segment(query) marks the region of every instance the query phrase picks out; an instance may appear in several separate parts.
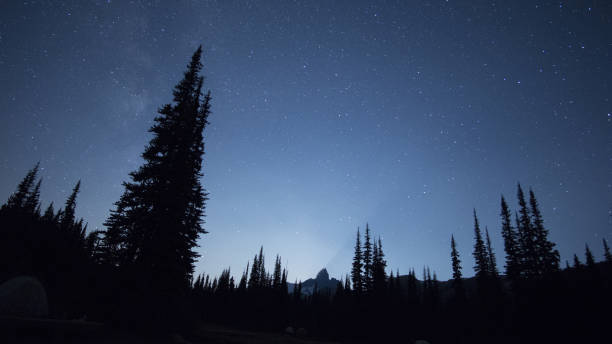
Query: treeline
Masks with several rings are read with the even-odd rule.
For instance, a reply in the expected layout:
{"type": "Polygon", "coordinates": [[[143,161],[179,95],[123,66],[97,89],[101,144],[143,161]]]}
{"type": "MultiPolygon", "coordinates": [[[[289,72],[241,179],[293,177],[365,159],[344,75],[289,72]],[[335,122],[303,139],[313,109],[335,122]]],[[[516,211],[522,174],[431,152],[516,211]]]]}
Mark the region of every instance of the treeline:
{"type": "Polygon", "coordinates": [[[92,300],[88,290],[95,276],[93,258],[98,233],[94,231],[87,234],[87,226],[83,220],[75,217],[76,198],[80,188],[80,182],[77,183],[61,209],[55,210],[53,203],[49,204],[43,212],[40,200],[41,179],[39,177],[39,166],[38,164],[27,173],[19,184],[15,193],[11,195],[7,202],[0,207],[0,260],[1,264],[0,275],[0,283],[18,275],[32,275],[43,281],[50,303],[50,311],[58,317],[69,318],[82,317],[92,300]]]}
{"type": "Polygon", "coordinates": [[[461,257],[454,235],[450,239],[450,260],[451,280],[442,283],[428,267],[424,267],[420,281],[413,268],[405,275],[388,270],[381,239],[372,240],[370,226],[366,224],[364,235],[357,230],[351,274],[337,284],[335,290],[315,288],[312,294],[302,293],[301,283],[296,281],[293,292],[287,292],[286,268],[282,268],[277,255],[272,275],[265,271],[263,249],[247,267],[236,285],[227,269],[218,279],[199,275],[194,285],[194,294],[202,319],[249,328],[281,331],[288,326],[295,328],[303,327],[318,336],[343,340],[387,340],[427,338],[434,342],[564,342],[570,338],[594,338],[605,334],[607,315],[612,308],[612,257],[607,242],[603,239],[604,260],[597,263],[587,245],[585,250],[586,266],[576,256],[574,266],[559,267],[559,253],[548,236],[535,194],[530,189],[528,202],[520,185],[518,189],[518,210],[512,219],[510,208],[502,195],[500,216],[505,255],[503,273],[499,271],[488,228],[483,231],[474,210],[474,245],[471,253],[475,261],[473,278],[464,278],[461,257]]]}

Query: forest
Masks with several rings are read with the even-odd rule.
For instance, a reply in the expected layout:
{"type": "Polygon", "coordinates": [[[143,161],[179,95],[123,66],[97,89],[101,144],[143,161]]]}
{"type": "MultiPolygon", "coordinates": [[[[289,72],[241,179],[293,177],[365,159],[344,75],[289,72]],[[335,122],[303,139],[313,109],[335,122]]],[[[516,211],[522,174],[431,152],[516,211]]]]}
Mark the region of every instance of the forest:
{"type": "MultiPolygon", "coordinates": [[[[514,211],[502,195],[499,205],[499,218],[505,256],[497,258],[492,248],[488,229],[482,230],[475,209],[473,215],[473,252],[458,252],[455,237],[448,238],[448,251],[438,253],[448,257],[452,280],[442,281],[427,267],[420,272],[389,271],[381,238],[375,236],[369,225],[356,231],[353,262],[334,288],[316,286],[304,293],[301,281],[287,281],[288,269],[276,255],[273,270],[267,270],[263,246],[259,249],[236,281],[228,268],[220,276],[193,275],[199,256],[195,250],[198,238],[207,233],[203,221],[208,195],[201,182],[204,147],[203,133],[207,125],[212,97],[203,87],[201,47],[194,54],[181,81],[173,88],[173,103],[161,106],[151,130],[152,138],[142,154],[143,163],[123,185],[124,192],[114,205],[102,231],[89,231],[85,220],[75,216],[80,180],[62,206],[40,204],[41,168],[39,163],[29,170],[0,209],[0,284],[20,276],[31,276],[40,282],[47,294],[48,310],[38,315],[46,319],[91,321],[101,323],[107,328],[133,331],[137,333],[180,333],[195,343],[199,339],[192,333],[204,322],[250,331],[284,333],[288,336],[300,335],[313,340],[330,340],[342,342],[411,342],[422,338],[432,343],[469,343],[562,342],[606,336],[612,308],[612,255],[606,239],[602,239],[603,260],[597,262],[590,247],[585,245],[584,259],[574,254],[574,261],[561,263],[556,244],[550,240],[535,192],[517,185],[518,206],[514,211]],[[473,267],[463,266],[462,258],[471,254],[476,263],[473,267]],[[463,269],[473,269],[475,276],[465,279],[463,269]]],[[[4,305],[0,305],[1,316],[19,316],[4,305]]]]}

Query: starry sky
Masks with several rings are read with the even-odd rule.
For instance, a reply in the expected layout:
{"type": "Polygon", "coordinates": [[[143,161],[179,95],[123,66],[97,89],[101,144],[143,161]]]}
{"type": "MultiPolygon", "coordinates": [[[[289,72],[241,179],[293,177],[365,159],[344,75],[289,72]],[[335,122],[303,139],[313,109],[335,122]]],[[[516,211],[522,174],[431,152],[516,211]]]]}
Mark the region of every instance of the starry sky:
{"type": "Polygon", "coordinates": [[[270,265],[277,252],[288,267],[290,280],[311,278],[324,266],[335,278],[349,273],[356,228],[369,223],[374,235],[381,237],[390,267],[404,273],[429,265],[441,279],[451,278],[449,237],[454,233],[467,277],[472,275],[473,207],[491,233],[499,265],[503,270],[503,246],[500,234],[499,197],[503,193],[515,210],[517,181],[536,192],[551,239],[557,243],[563,262],[577,252],[582,257],[587,242],[599,260],[602,256],[601,238],[612,239],[612,4],[603,1],[108,1],[2,1],[0,8],[0,197],[8,197],[27,170],[40,160],[43,171],[42,201],[62,204],[76,181],[83,180],[76,214],[99,229],[123,190],[121,184],[142,161],[139,157],[151,135],[147,132],[159,106],[170,101],[172,87],[178,82],[194,49],[203,44],[205,85],[213,95],[211,122],[205,133],[206,151],[202,183],[210,194],[205,227],[210,232],[200,240],[202,257],[195,271],[216,274],[228,266],[238,276],[262,244],[270,265]]]}

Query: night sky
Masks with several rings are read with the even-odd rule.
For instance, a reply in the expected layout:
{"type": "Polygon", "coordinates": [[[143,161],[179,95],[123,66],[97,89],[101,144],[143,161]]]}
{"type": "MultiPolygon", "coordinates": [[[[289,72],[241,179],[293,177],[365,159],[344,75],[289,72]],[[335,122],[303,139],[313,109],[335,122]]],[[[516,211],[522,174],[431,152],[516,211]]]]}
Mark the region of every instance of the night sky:
{"type": "Polygon", "coordinates": [[[289,280],[310,278],[325,266],[335,278],[349,273],[356,229],[368,222],[375,236],[381,235],[389,266],[403,273],[429,265],[442,280],[450,278],[450,235],[455,234],[466,275],[472,276],[473,207],[491,232],[499,266],[503,270],[503,246],[500,234],[499,199],[502,192],[516,210],[516,182],[535,190],[552,240],[557,243],[563,262],[577,252],[583,258],[584,244],[589,243],[597,259],[602,259],[601,237],[612,240],[612,6],[608,1],[539,2],[535,1],[400,1],[390,2],[326,1],[181,1],[106,1],[1,1],[0,10],[0,197],[7,198],[27,171],[39,160],[43,169],[42,201],[62,204],[76,181],[83,180],[76,213],[87,221],[90,229],[100,228],[123,189],[121,184],[141,163],[140,155],[151,134],[147,132],[159,106],[170,101],[172,88],[179,80],[194,49],[203,44],[205,85],[213,93],[212,114],[205,135],[206,149],[203,184],[210,194],[205,227],[210,232],[200,240],[202,257],[195,271],[216,274],[229,265],[238,276],[262,244],[270,265],[278,252],[289,267],[289,280]]]}

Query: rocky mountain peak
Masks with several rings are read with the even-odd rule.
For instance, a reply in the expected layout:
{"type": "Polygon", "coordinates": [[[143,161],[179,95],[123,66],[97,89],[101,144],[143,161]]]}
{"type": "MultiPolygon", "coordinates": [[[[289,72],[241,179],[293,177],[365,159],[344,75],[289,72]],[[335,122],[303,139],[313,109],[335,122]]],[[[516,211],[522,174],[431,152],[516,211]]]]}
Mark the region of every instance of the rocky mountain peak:
{"type": "Polygon", "coordinates": [[[329,274],[325,267],[317,274],[316,279],[318,281],[328,281],[329,279],[329,274]]]}

